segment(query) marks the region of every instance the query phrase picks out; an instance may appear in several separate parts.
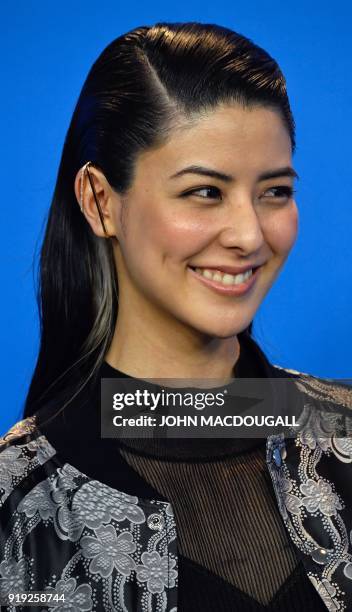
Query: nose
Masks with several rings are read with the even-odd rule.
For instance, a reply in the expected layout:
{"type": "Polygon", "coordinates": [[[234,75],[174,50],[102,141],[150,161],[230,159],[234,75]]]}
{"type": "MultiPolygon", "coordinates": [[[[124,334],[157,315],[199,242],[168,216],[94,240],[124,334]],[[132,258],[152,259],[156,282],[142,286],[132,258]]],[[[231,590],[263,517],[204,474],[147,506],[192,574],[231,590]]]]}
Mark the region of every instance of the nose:
{"type": "Polygon", "coordinates": [[[265,241],[261,223],[251,198],[246,194],[233,199],[229,206],[227,217],[219,237],[221,245],[227,248],[235,248],[240,251],[245,255],[250,254],[260,249],[265,241]]]}

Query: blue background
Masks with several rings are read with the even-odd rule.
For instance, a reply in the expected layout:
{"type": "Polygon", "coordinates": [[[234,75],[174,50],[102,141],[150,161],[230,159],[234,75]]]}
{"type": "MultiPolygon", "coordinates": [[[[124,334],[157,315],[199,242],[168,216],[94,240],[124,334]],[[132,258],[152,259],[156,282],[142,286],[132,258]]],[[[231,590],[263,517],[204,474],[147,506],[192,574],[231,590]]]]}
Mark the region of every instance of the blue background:
{"type": "Polygon", "coordinates": [[[255,317],[255,337],[273,363],[317,375],[338,378],[352,378],[350,347],[352,343],[351,309],[352,277],[351,233],[352,228],[351,181],[351,59],[350,36],[351,10],[346,2],[307,2],[257,1],[236,3],[231,0],[178,2],[168,8],[165,2],[120,3],[106,0],[49,2],[37,1],[2,2],[2,55],[4,66],[1,102],[2,132],[2,188],[1,309],[2,325],[1,378],[2,400],[0,419],[0,434],[20,418],[38,347],[38,321],[34,287],[35,269],[44,227],[44,218],[50,204],[64,139],[74,107],[88,70],[105,46],[122,33],[140,25],[150,25],[158,21],[196,21],[221,24],[242,33],[267,50],[279,63],[286,77],[290,99],[297,126],[297,150],[293,163],[301,178],[297,183],[297,202],[300,213],[299,236],[284,269],[255,317]]]}

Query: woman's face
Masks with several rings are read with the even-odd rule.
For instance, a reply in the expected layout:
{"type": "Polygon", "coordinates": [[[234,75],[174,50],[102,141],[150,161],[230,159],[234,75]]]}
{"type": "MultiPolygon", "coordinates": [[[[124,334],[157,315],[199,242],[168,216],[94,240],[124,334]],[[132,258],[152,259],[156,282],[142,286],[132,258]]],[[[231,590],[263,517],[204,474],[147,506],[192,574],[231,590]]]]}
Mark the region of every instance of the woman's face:
{"type": "Polygon", "coordinates": [[[297,206],[292,196],[293,180],[290,137],[280,115],[275,111],[260,107],[250,110],[235,106],[226,105],[173,132],[166,144],[141,154],[136,163],[135,179],[125,201],[122,226],[119,207],[112,208],[119,241],[115,251],[119,282],[120,302],[128,304],[129,312],[147,312],[158,318],[183,325],[213,337],[226,338],[241,332],[248,326],[283,265],[296,239],[298,220],[297,206]],[[249,270],[249,278],[235,276],[238,270],[249,270]],[[251,268],[258,268],[254,275],[251,268]]]}

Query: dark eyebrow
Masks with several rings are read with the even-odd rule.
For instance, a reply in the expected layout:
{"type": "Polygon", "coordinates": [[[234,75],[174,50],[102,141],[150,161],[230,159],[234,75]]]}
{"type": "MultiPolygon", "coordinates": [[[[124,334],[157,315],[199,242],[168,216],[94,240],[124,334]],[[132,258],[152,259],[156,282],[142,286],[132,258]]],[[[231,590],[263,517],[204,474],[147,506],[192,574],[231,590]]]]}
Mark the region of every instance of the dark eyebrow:
{"type": "MultiPolygon", "coordinates": [[[[193,165],[189,166],[168,177],[171,179],[190,173],[205,176],[209,176],[221,180],[225,182],[229,182],[235,180],[233,176],[217,171],[213,169],[200,166],[193,165]]],[[[258,176],[258,180],[264,180],[272,178],[285,177],[289,176],[294,178],[299,179],[297,172],[290,166],[280,168],[264,172],[258,176]]]]}
{"type": "Polygon", "coordinates": [[[296,171],[291,166],[288,166],[280,168],[274,170],[265,172],[261,174],[258,176],[258,180],[264,180],[273,178],[286,177],[290,177],[294,178],[299,179],[299,177],[296,171]]]}

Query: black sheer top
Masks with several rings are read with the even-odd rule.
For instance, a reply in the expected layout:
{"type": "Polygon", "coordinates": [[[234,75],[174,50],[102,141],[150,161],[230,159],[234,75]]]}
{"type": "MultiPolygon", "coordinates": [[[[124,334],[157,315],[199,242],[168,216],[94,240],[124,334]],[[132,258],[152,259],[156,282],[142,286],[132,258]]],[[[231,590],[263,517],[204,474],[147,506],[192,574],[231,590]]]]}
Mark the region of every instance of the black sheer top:
{"type": "MultiPolygon", "coordinates": [[[[325,606],[307,576],[295,548],[290,539],[278,510],[265,460],[265,439],[165,439],[101,439],[100,434],[100,378],[129,377],[105,362],[101,367],[97,381],[84,401],[74,401],[51,422],[38,425],[61,458],[89,476],[114,488],[139,497],[166,500],[172,504],[177,525],[179,565],[178,612],[259,612],[264,610],[300,612],[304,610],[327,611],[325,606]]],[[[240,356],[234,368],[234,377],[253,378],[270,376],[269,363],[257,344],[250,338],[241,339],[240,356]]]]}

